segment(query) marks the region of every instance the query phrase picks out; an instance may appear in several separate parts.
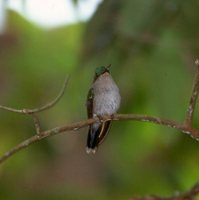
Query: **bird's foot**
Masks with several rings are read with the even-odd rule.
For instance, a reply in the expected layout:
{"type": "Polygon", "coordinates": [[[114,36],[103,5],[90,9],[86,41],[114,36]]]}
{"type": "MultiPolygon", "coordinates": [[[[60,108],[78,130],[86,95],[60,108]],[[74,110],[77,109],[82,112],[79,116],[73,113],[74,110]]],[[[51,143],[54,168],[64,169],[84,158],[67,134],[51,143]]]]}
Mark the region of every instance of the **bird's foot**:
{"type": "Polygon", "coordinates": [[[111,120],[115,119],[114,118],[114,114],[111,114],[110,117],[111,120]]]}
{"type": "Polygon", "coordinates": [[[98,118],[101,123],[105,122],[104,121],[104,118],[102,116],[98,115],[97,116],[98,118]]]}
{"type": "Polygon", "coordinates": [[[105,115],[106,116],[97,115],[98,118],[101,123],[108,121],[110,121],[114,119],[114,114],[113,114],[109,116],[105,115]]]}

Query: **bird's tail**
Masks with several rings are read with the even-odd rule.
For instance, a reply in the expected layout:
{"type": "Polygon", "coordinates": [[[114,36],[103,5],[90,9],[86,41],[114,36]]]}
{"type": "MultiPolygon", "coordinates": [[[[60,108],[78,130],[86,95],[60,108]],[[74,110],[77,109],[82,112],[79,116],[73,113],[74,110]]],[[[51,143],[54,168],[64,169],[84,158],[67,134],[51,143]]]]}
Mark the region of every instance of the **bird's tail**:
{"type": "Polygon", "coordinates": [[[88,134],[87,141],[86,152],[89,153],[96,153],[99,143],[100,144],[104,141],[105,137],[107,134],[109,130],[111,123],[111,121],[107,121],[102,123],[97,123],[90,125],[88,134]]]}

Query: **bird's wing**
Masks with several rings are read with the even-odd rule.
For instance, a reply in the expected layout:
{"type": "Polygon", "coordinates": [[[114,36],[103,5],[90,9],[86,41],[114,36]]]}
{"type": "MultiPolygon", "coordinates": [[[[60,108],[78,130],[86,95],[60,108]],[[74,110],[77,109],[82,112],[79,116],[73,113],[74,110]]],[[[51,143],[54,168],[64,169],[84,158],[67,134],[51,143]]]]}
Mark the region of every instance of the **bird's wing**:
{"type": "Polygon", "coordinates": [[[87,110],[87,114],[88,118],[92,118],[93,116],[93,98],[94,100],[93,88],[91,88],[88,93],[87,98],[87,104],[86,102],[87,110]]]}
{"type": "Polygon", "coordinates": [[[103,142],[105,138],[108,133],[109,130],[111,126],[111,121],[105,121],[107,122],[103,122],[102,125],[99,136],[98,137],[98,145],[99,145],[103,142]]]}
{"type": "MultiPolygon", "coordinates": [[[[111,123],[111,121],[107,121],[102,123],[98,122],[90,125],[89,128],[87,140],[87,151],[88,153],[91,152],[95,153],[96,150],[99,144],[100,144],[104,141],[105,137],[107,134],[109,130],[111,123]]],[[[93,98],[94,100],[93,88],[91,88],[88,93],[87,100],[87,114],[88,118],[92,118],[93,116],[93,98]]]]}

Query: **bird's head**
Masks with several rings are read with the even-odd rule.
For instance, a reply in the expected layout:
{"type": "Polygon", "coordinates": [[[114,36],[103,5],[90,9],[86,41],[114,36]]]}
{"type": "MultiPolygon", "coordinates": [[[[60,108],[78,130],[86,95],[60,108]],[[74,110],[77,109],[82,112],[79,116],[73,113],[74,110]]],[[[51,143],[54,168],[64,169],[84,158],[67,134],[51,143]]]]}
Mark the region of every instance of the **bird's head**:
{"type": "Polygon", "coordinates": [[[107,67],[101,66],[96,68],[95,72],[95,76],[98,77],[103,74],[107,72],[108,73],[110,73],[110,65],[107,67]]]}

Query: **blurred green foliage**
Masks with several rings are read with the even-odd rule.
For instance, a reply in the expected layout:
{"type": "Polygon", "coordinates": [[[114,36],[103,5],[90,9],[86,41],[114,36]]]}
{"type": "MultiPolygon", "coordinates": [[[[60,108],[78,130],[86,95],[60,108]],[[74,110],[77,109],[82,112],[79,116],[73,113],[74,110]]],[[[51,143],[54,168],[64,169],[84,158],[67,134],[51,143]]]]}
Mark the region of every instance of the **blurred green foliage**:
{"type": "MultiPolygon", "coordinates": [[[[26,107],[30,108],[42,105],[56,96],[63,82],[65,75],[70,74],[70,79],[65,96],[54,108],[39,115],[43,130],[81,119],[86,118],[85,99],[92,80],[95,66],[112,64],[112,74],[121,89],[122,99],[121,113],[136,113],[154,115],[183,122],[188,103],[195,71],[194,60],[199,53],[198,46],[198,24],[199,14],[197,10],[199,2],[194,0],[188,1],[171,0],[167,1],[149,0],[138,1],[124,0],[107,0],[100,4],[95,14],[89,22],[77,24],[46,31],[41,29],[24,19],[16,13],[9,11],[7,32],[0,37],[0,80],[1,104],[18,108],[26,107]]],[[[198,148],[199,150],[199,143],[188,136],[171,129],[147,123],[127,121],[114,122],[109,135],[95,156],[87,155],[84,151],[87,129],[80,130],[80,134],[69,133],[50,138],[32,146],[14,156],[0,167],[0,199],[40,199],[44,200],[67,199],[98,199],[102,200],[115,199],[129,199],[135,195],[153,194],[166,196],[171,195],[178,191],[182,192],[188,190],[199,178],[198,170],[199,166],[198,148]]],[[[17,114],[1,111],[0,119],[1,123],[0,130],[0,152],[2,153],[24,139],[34,134],[34,129],[31,119],[17,114]]],[[[199,128],[199,111],[197,107],[194,120],[194,125],[199,128]]]]}

